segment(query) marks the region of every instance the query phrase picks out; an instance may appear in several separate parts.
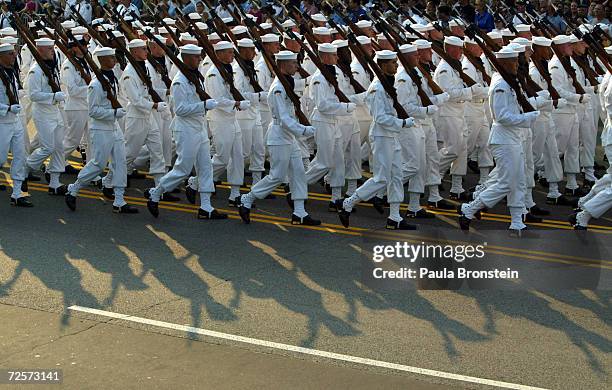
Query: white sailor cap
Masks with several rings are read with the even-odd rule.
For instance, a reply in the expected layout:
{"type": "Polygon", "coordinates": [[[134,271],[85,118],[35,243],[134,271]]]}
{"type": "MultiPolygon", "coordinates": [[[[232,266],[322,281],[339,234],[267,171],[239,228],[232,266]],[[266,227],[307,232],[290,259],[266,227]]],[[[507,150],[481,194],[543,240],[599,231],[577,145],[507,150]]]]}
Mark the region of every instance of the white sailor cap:
{"type": "Polygon", "coordinates": [[[387,39],[385,35],[383,33],[379,33],[378,35],[377,33],[377,39],[378,41],[382,40],[386,40],[387,39]]]}
{"type": "Polygon", "coordinates": [[[93,55],[98,57],[109,56],[115,55],[115,50],[114,48],[99,46],[94,50],[93,55]]]}
{"type": "Polygon", "coordinates": [[[36,27],[36,23],[34,22],[28,22],[28,26],[29,28],[33,28],[36,27]]]}
{"type": "Polygon", "coordinates": [[[494,40],[497,39],[501,39],[503,38],[502,34],[498,31],[492,31],[487,33],[488,37],[494,40]]]}
{"type": "MultiPolygon", "coordinates": [[[[214,32],[208,35],[208,39],[209,41],[212,40],[220,40],[220,38],[218,34],[219,33],[214,32]]],[[[194,39],[195,41],[195,38],[194,39]]]]}
{"type": "MultiPolygon", "coordinates": [[[[160,41],[161,43],[165,45],[167,40],[166,38],[160,35],[154,35],[156,39],[160,41]]],[[[154,41],[153,41],[151,42],[158,43],[154,41]]]]}
{"type": "Polygon", "coordinates": [[[16,45],[18,42],[18,38],[16,37],[11,36],[8,36],[0,38],[0,43],[5,44],[9,44],[16,45]]]}
{"type": "Polygon", "coordinates": [[[158,29],[158,33],[161,34],[168,34],[168,32],[166,28],[164,27],[159,27],[158,29]]]}
{"type": "Polygon", "coordinates": [[[248,30],[249,29],[245,26],[240,25],[232,28],[231,31],[234,35],[246,33],[248,30]]]}
{"type": "Polygon", "coordinates": [[[532,44],[535,45],[541,46],[550,47],[552,43],[552,40],[545,37],[538,36],[534,36],[532,39],[532,44]]]}
{"type": "Polygon", "coordinates": [[[227,18],[222,18],[223,23],[226,24],[228,24],[234,21],[233,17],[225,17],[227,18]]]}
{"type": "Polygon", "coordinates": [[[72,34],[80,35],[87,34],[88,32],[87,28],[86,28],[82,26],[78,26],[71,29],[72,34]]]}
{"type": "Polygon", "coordinates": [[[290,60],[296,60],[297,58],[297,53],[291,52],[293,51],[284,50],[275,54],[275,57],[277,61],[290,60]]]}
{"type": "Polygon", "coordinates": [[[459,38],[455,36],[446,36],[444,40],[444,44],[455,45],[453,46],[458,46],[462,47],[463,45],[463,41],[459,38]]]}
{"type": "Polygon", "coordinates": [[[323,43],[318,45],[318,52],[327,53],[337,53],[337,47],[332,44],[328,43],[323,43]]]}
{"type": "Polygon", "coordinates": [[[417,49],[424,49],[431,48],[431,42],[427,40],[423,39],[418,39],[413,42],[413,44],[417,46],[417,49]]]}
{"type": "Polygon", "coordinates": [[[316,13],[311,16],[311,19],[318,22],[325,22],[327,21],[326,17],[322,14],[320,13],[316,13]]]}
{"type": "MultiPolygon", "coordinates": [[[[283,39],[286,40],[296,40],[293,37],[286,33],[283,34],[283,39]]],[[[296,32],[293,32],[293,36],[294,35],[298,38],[296,39],[301,39],[302,37],[302,35],[296,32]]]]}
{"type": "Polygon", "coordinates": [[[246,16],[250,19],[254,21],[257,21],[257,17],[254,15],[250,14],[246,14],[246,16]]]}
{"type": "Polygon", "coordinates": [[[612,46],[608,46],[603,49],[607,52],[605,53],[612,55],[612,46]]]}
{"type": "Polygon", "coordinates": [[[397,57],[397,53],[393,51],[389,50],[382,50],[376,52],[375,60],[387,60],[396,59],[397,57]]]}
{"type": "Polygon", "coordinates": [[[140,39],[134,39],[130,41],[129,40],[128,47],[130,49],[138,48],[142,47],[146,47],[146,43],[144,40],[140,39]]]}
{"type": "Polygon", "coordinates": [[[55,30],[51,28],[48,28],[44,30],[39,30],[38,33],[39,36],[46,36],[50,34],[53,35],[55,30]],[[48,30],[48,34],[47,32],[48,30]]]}
{"type": "Polygon", "coordinates": [[[0,53],[13,51],[14,49],[14,45],[9,43],[3,43],[1,44],[0,45],[0,53]]]}
{"type": "Polygon", "coordinates": [[[225,50],[229,49],[233,49],[233,46],[231,42],[225,41],[221,41],[213,45],[215,51],[225,50]]]}
{"type": "Polygon", "coordinates": [[[195,24],[197,28],[197,29],[205,31],[206,30],[208,30],[208,26],[203,22],[196,22],[195,24]]]}
{"type": "Polygon", "coordinates": [[[76,22],[75,22],[72,20],[65,20],[67,21],[63,21],[60,25],[65,29],[71,29],[75,27],[76,27],[76,22]]]}
{"type": "Polygon", "coordinates": [[[329,31],[330,31],[330,35],[337,34],[338,32],[339,31],[335,28],[330,28],[329,31]]]}
{"type": "Polygon", "coordinates": [[[348,47],[348,42],[347,40],[337,39],[339,40],[335,40],[331,43],[337,48],[348,47]]]}
{"type": "Polygon", "coordinates": [[[412,44],[404,44],[399,47],[399,51],[404,54],[417,52],[418,49],[416,45],[412,44]]]}
{"type": "Polygon", "coordinates": [[[553,38],[552,37],[552,42],[556,45],[560,45],[568,43],[570,43],[570,37],[562,34],[563,35],[558,35],[553,38]]]}
{"type": "Polygon", "coordinates": [[[285,21],[280,25],[284,28],[288,28],[295,27],[296,25],[294,21],[290,19],[289,19],[285,21]]]}
{"type": "Polygon", "coordinates": [[[197,39],[190,34],[186,32],[184,32],[180,34],[179,39],[182,41],[197,41],[197,39]]]}
{"type": "Polygon", "coordinates": [[[498,58],[514,58],[518,57],[518,52],[507,46],[502,48],[497,52],[495,54],[497,59],[498,58]]]}
{"type": "Polygon", "coordinates": [[[237,41],[237,46],[240,47],[252,48],[255,47],[254,43],[251,39],[247,38],[243,38],[237,41]]]}
{"type": "Polygon", "coordinates": [[[168,25],[171,26],[176,24],[176,21],[172,18],[171,18],[168,17],[163,19],[163,22],[168,25]]]}
{"type": "Polygon", "coordinates": [[[112,33],[114,37],[121,38],[119,37],[124,37],[124,34],[123,33],[119,31],[114,30],[110,32],[112,33]]]}
{"type": "Polygon", "coordinates": [[[501,32],[502,36],[509,37],[514,37],[515,35],[516,34],[509,29],[507,28],[504,29],[502,29],[501,32]]]}
{"type": "Polygon", "coordinates": [[[45,47],[54,46],[55,42],[51,39],[46,37],[44,38],[40,38],[35,40],[36,46],[41,47],[45,47]]]}
{"type": "Polygon", "coordinates": [[[201,20],[201,16],[197,13],[195,12],[191,12],[193,13],[189,13],[188,18],[191,20],[201,20]]]}
{"type": "Polygon", "coordinates": [[[449,27],[456,27],[460,26],[458,22],[457,24],[457,21],[453,19],[454,20],[450,20],[448,24],[449,24],[449,27]]]}
{"type": "Polygon", "coordinates": [[[464,43],[467,44],[477,44],[477,42],[469,37],[467,36],[465,36],[464,39],[464,43]]]}
{"type": "Polygon", "coordinates": [[[331,34],[330,30],[326,27],[316,27],[312,29],[313,34],[320,35],[331,35],[331,34]]]}
{"type": "Polygon", "coordinates": [[[105,20],[104,18],[98,18],[93,20],[92,19],[91,25],[93,26],[97,25],[102,24],[106,21],[105,20]]]}
{"type": "Polygon", "coordinates": [[[180,47],[180,53],[183,54],[200,55],[202,51],[202,48],[194,44],[188,44],[180,47]]]}
{"type": "Polygon", "coordinates": [[[525,46],[522,45],[518,43],[510,43],[505,47],[507,47],[517,52],[518,53],[524,53],[526,50],[525,46]]]}
{"type": "Polygon", "coordinates": [[[129,22],[131,22],[135,19],[132,16],[128,15],[127,15],[123,17],[124,21],[129,22]]]}
{"type": "Polygon", "coordinates": [[[271,23],[265,22],[263,23],[261,23],[260,26],[261,29],[266,30],[271,29],[273,27],[271,23]]]}
{"type": "Polygon", "coordinates": [[[516,43],[522,45],[522,46],[531,48],[531,42],[529,39],[522,37],[517,37],[510,42],[512,43],[516,43]]]}
{"type": "Polygon", "coordinates": [[[410,26],[412,29],[417,31],[418,32],[424,32],[428,31],[428,29],[426,25],[418,24],[410,24],[408,20],[405,23],[405,24],[410,26]]]}
{"type": "Polygon", "coordinates": [[[0,35],[5,36],[9,35],[12,36],[16,36],[18,32],[11,27],[6,27],[1,29],[0,30],[0,35]]]}
{"type": "Polygon", "coordinates": [[[515,27],[518,32],[529,32],[530,30],[530,25],[524,24],[517,24],[515,27]]]}
{"type": "Polygon", "coordinates": [[[356,23],[355,23],[357,27],[362,28],[368,28],[372,27],[372,22],[368,20],[360,20],[356,23]]]}
{"type": "Polygon", "coordinates": [[[278,35],[270,33],[269,33],[262,36],[261,37],[262,42],[265,43],[270,43],[279,42],[280,38],[278,35]]]}
{"type": "Polygon", "coordinates": [[[357,41],[362,45],[372,44],[371,43],[371,38],[366,36],[361,36],[363,35],[356,37],[357,41]]]}
{"type": "Polygon", "coordinates": [[[569,37],[570,41],[570,43],[578,43],[580,40],[573,34],[572,33],[569,37]]]}

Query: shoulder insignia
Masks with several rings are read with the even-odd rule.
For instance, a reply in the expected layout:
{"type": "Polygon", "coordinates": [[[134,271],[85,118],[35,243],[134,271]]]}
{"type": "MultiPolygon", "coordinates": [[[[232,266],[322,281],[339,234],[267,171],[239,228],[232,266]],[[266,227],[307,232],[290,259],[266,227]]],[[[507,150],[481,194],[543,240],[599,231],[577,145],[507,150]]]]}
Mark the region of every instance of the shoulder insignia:
{"type": "Polygon", "coordinates": [[[69,70],[69,68],[70,67],[66,66],[62,69],[65,70],[69,70]]]}
{"type": "Polygon", "coordinates": [[[314,80],[313,85],[317,85],[321,83],[319,81],[315,81],[314,80]]]}
{"type": "Polygon", "coordinates": [[[370,94],[376,93],[377,90],[376,89],[372,89],[369,93],[370,94]]]}
{"type": "Polygon", "coordinates": [[[90,85],[88,88],[88,89],[93,90],[94,89],[93,85],[90,85]]]}
{"type": "Polygon", "coordinates": [[[506,92],[502,89],[498,89],[494,91],[497,93],[500,92],[498,93],[502,93],[506,92]]]}
{"type": "Polygon", "coordinates": [[[357,71],[353,71],[352,74],[359,74],[361,73],[357,71]]]}
{"type": "Polygon", "coordinates": [[[558,66],[552,66],[551,69],[558,69],[558,66]]]}
{"type": "Polygon", "coordinates": [[[209,79],[211,77],[217,76],[213,73],[208,75],[209,79]]]}
{"type": "Polygon", "coordinates": [[[124,81],[129,79],[130,77],[129,76],[125,76],[123,79],[124,81]]]}
{"type": "Polygon", "coordinates": [[[444,69],[445,70],[440,70],[439,74],[445,73],[448,71],[444,69]]]}
{"type": "Polygon", "coordinates": [[[464,67],[461,69],[465,71],[468,70],[470,69],[467,67],[464,67]]]}
{"type": "Polygon", "coordinates": [[[35,72],[36,71],[32,70],[28,73],[31,74],[35,74],[35,72]]]}
{"type": "Polygon", "coordinates": [[[404,79],[398,79],[397,82],[405,83],[407,81],[404,79]]]}
{"type": "Polygon", "coordinates": [[[273,92],[275,93],[274,94],[278,95],[283,93],[281,92],[283,91],[278,90],[273,92]]]}
{"type": "Polygon", "coordinates": [[[176,85],[177,86],[181,85],[180,81],[176,81],[178,82],[175,82],[171,85],[176,85]]]}

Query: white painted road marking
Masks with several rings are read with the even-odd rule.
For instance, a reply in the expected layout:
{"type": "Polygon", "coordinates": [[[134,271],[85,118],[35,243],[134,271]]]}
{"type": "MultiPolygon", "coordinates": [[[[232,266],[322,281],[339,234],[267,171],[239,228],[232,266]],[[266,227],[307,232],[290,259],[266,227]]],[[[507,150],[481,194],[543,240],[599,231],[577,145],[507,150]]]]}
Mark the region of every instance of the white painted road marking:
{"type": "Polygon", "coordinates": [[[241,336],[182,325],[101,310],[74,305],[67,309],[101,316],[144,324],[196,334],[270,348],[294,352],[348,362],[412,373],[447,379],[473,383],[509,389],[524,390],[547,390],[542,388],[523,385],[451,373],[398,364],[377,360],[318,350],[241,336]]]}

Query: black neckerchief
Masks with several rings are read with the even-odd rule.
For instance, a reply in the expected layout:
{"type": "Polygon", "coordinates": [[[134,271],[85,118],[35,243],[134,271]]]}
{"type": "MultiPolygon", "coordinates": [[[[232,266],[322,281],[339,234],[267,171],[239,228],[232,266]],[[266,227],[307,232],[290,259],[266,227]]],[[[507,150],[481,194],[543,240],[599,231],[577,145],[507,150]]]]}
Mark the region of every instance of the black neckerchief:
{"type": "Polygon", "coordinates": [[[149,76],[148,67],[147,69],[145,61],[136,61],[137,66],[139,66],[141,70],[145,72],[146,75],[149,76]]]}
{"type": "Polygon", "coordinates": [[[392,75],[385,75],[386,82],[390,84],[388,85],[394,86],[395,82],[395,77],[392,75]]]}
{"type": "Polygon", "coordinates": [[[255,66],[254,61],[244,59],[243,62],[246,65],[247,71],[254,75],[255,80],[257,80],[257,73],[255,70],[255,66]]]}
{"type": "MultiPolygon", "coordinates": [[[[199,70],[188,70],[188,72],[185,76],[191,75],[192,80],[196,80],[202,90],[204,90],[204,87],[203,78],[199,70]]],[[[188,79],[190,78],[188,77],[187,77],[188,79]]]]}
{"type": "Polygon", "coordinates": [[[291,88],[291,90],[294,90],[295,88],[295,79],[291,76],[287,75],[283,75],[287,81],[291,88]]]}
{"type": "Polygon", "coordinates": [[[337,78],[336,72],[336,68],[334,65],[324,64],[324,68],[327,72],[329,74],[335,79],[337,78]]]}
{"type": "Polygon", "coordinates": [[[6,68],[2,66],[1,68],[0,66],[0,72],[4,72],[3,73],[9,85],[6,87],[10,88],[10,89],[13,94],[13,96],[17,97],[18,95],[18,89],[19,85],[18,78],[14,72],[14,68],[6,68]]]}
{"type": "Polygon", "coordinates": [[[165,56],[160,56],[162,57],[152,57],[152,58],[159,66],[163,71],[164,75],[168,73],[167,65],[166,64],[166,60],[165,56]]]}
{"type": "Polygon", "coordinates": [[[16,61],[13,66],[12,71],[15,76],[16,81],[18,86],[18,89],[23,89],[23,87],[20,79],[18,76],[20,72],[20,68],[18,63],[16,61]]]}
{"type": "Polygon", "coordinates": [[[55,56],[52,60],[43,60],[43,66],[44,66],[50,71],[53,78],[57,85],[60,85],[59,72],[57,67],[57,63],[58,63],[55,56]]]}
{"type": "Polygon", "coordinates": [[[222,65],[229,77],[232,85],[234,84],[234,78],[233,69],[231,64],[222,64],[222,65]]]}
{"type": "Polygon", "coordinates": [[[90,69],[88,64],[84,57],[81,57],[75,56],[76,61],[77,61],[88,75],[90,74],[90,69]]]}
{"type": "Polygon", "coordinates": [[[113,91],[113,95],[116,95],[117,87],[117,80],[113,71],[114,70],[104,70],[100,69],[103,75],[109,83],[110,84],[113,91]]]}

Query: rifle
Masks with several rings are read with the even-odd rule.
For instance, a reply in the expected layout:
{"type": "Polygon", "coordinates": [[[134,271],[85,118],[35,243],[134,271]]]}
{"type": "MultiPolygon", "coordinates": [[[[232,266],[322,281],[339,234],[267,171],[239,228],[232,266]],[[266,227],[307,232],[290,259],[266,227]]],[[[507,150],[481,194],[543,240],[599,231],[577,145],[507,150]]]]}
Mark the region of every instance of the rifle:
{"type": "Polygon", "coordinates": [[[84,69],[82,65],[75,60],[71,52],[64,44],[58,34],[56,29],[52,34],[50,30],[43,26],[39,19],[35,21],[38,28],[43,30],[49,35],[54,37],[56,45],[62,52],[79,73],[82,79],[88,84],[91,82],[91,77],[89,73],[84,69]]]}
{"type": "Polygon", "coordinates": [[[73,36],[72,32],[67,30],[66,33],[68,38],[75,40],[79,49],[99,82],[106,93],[107,98],[111,103],[112,108],[115,109],[122,108],[122,105],[118,101],[116,96],[113,92],[112,87],[94,60],[90,56],[88,50],[78,41],[73,36]]]}
{"type": "Polygon", "coordinates": [[[71,17],[83,27],[87,28],[89,35],[94,39],[104,46],[109,47],[110,45],[109,40],[104,37],[88,23],[80,14],[77,9],[73,5],[69,5],[71,11],[71,17]]]}
{"type": "Polygon", "coordinates": [[[138,76],[144,84],[151,98],[154,103],[158,103],[163,102],[163,100],[156,91],[153,86],[150,78],[146,72],[146,64],[143,70],[138,63],[138,62],[132,55],[121,40],[116,38],[111,31],[106,30],[106,32],[111,42],[117,42],[117,48],[127,59],[133,67],[138,76]]]}
{"type": "Polygon", "coordinates": [[[19,104],[18,96],[16,96],[13,92],[11,83],[7,77],[6,73],[5,75],[5,71],[1,66],[0,69],[0,79],[4,85],[9,103],[9,106],[19,104]]]}
{"type": "Polygon", "coordinates": [[[29,35],[24,31],[28,29],[27,28],[19,18],[15,17],[14,19],[16,28],[20,34],[23,40],[26,44],[33,57],[40,67],[43,73],[46,77],[49,85],[53,93],[60,92],[61,90],[58,82],[55,77],[53,70],[48,67],[38,51],[34,42],[30,39],[29,35]]]}
{"type": "Polygon", "coordinates": [[[176,56],[168,46],[164,44],[149,31],[144,31],[144,35],[148,38],[153,41],[160,46],[183,75],[188,79],[190,83],[194,85],[197,93],[201,101],[205,102],[207,100],[212,99],[205,91],[202,87],[203,83],[203,76],[197,71],[193,72],[189,70],[185,64],[176,56]]]}
{"type": "MultiPolygon", "coordinates": [[[[597,60],[599,58],[609,72],[612,72],[612,67],[608,59],[607,53],[605,51],[597,37],[594,37],[596,29],[602,30],[599,26],[596,26],[591,33],[584,33],[579,29],[575,29],[573,32],[574,35],[585,42],[594,51],[587,50],[588,54],[594,57],[593,62],[596,67],[599,67],[599,64],[597,60]]],[[[598,70],[598,73],[603,74],[603,68],[600,73],[598,70]]]]}
{"type": "Polygon", "coordinates": [[[484,41],[477,36],[476,30],[480,30],[473,24],[465,29],[465,33],[479,45],[487,58],[506,82],[508,83],[515,93],[519,104],[524,112],[529,112],[536,111],[534,107],[529,102],[523,93],[519,84],[514,76],[505,70],[505,68],[500,64],[495,55],[484,42],[484,41]]]}
{"type": "Polygon", "coordinates": [[[230,93],[235,101],[243,101],[245,100],[241,93],[236,89],[232,81],[232,77],[226,70],[216,55],[213,47],[206,36],[198,29],[194,21],[185,16],[178,10],[176,10],[176,14],[183,23],[188,26],[188,30],[192,32],[212,62],[225,82],[228,86],[230,93]]]}

